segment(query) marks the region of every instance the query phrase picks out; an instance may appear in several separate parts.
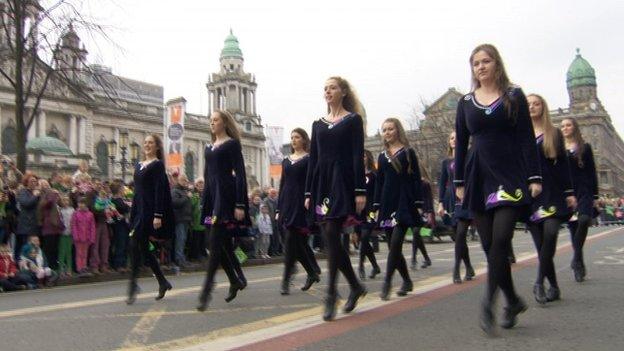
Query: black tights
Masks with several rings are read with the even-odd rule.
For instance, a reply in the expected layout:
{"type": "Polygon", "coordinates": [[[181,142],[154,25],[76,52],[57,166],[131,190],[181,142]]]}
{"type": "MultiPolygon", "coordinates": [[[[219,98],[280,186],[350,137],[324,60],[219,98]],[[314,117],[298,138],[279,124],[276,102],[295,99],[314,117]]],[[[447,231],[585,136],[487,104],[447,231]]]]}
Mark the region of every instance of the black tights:
{"type": "Polygon", "coordinates": [[[578,215],[578,221],[569,222],[568,227],[571,235],[571,239],[574,252],[572,263],[573,266],[579,265],[584,267],[583,252],[583,248],[588,232],[588,230],[591,220],[590,216],[586,215],[578,215]]]}
{"type": "Polygon", "coordinates": [[[131,268],[130,285],[136,285],[141,265],[142,257],[146,265],[150,267],[155,276],[158,281],[159,285],[164,285],[167,281],[153,252],[149,250],[149,243],[148,234],[137,230],[130,240],[131,264],[131,268]]]}
{"type": "Polygon", "coordinates": [[[555,256],[559,227],[562,221],[557,218],[549,218],[540,223],[531,223],[528,228],[532,236],[538,253],[539,263],[538,275],[537,277],[536,284],[543,285],[544,279],[547,278],[551,286],[556,288],[558,287],[554,263],[554,254],[555,256]]]}
{"type": "Polygon", "coordinates": [[[220,264],[221,265],[227,276],[231,285],[240,284],[233,262],[236,260],[233,251],[233,247],[231,237],[228,230],[222,225],[216,224],[211,227],[208,239],[209,255],[207,271],[203,287],[202,295],[210,294],[213,288],[215,275],[220,264]]]}
{"type": "Polygon", "coordinates": [[[395,270],[398,270],[405,283],[411,281],[408,271],[405,259],[402,252],[402,247],[406,232],[408,228],[403,226],[398,225],[393,228],[386,229],[386,236],[389,249],[387,264],[387,270],[385,279],[387,283],[390,283],[395,270]]]}
{"type": "Polygon", "coordinates": [[[306,236],[295,229],[287,228],[284,233],[285,235],[285,253],[283,282],[288,283],[294,268],[295,262],[299,261],[305,270],[309,277],[313,277],[317,275],[304,246],[308,246],[306,242],[307,236],[306,236]]]}
{"type": "Polygon", "coordinates": [[[356,277],[350,261],[349,255],[341,242],[342,226],[342,219],[335,220],[329,220],[322,224],[322,232],[324,236],[328,257],[328,264],[329,278],[327,292],[328,296],[336,296],[337,290],[337,275],[339,269],[341,271],[349,283],[352,290],[358,289],[360,287],[360,283],[356,277]]]}
{"type": "Polygon", "coordinates": [[[469,254],[469,249],[466,240],[468,230],[470,226],[470,221],[462,220],[458,220],[455,233],[455,255],[454,270],[458,272],[460,267],[461,261],[463,261],[466,268],[472,267],[471,264],[469,254]]]}
{"type": "Polygon", "coordinates": [[[413,227],[412,229],[413,233],[412,240],[412,263],[415,263],[416,261],[417,250],[420,250],[425,260],[426,261],[430,261],[430,257],[429,257],[423,240],[420,234],[420,227],[413,227]]]}
{"type": "Polygon", "coordinates": [[[379,267],[377,263],[373,248],[370,242],[372,234],[372,228],[365,226],[360,228],[361,235],[360,238],[360,255],[359,266],[363,268],[365,259],[367,257],[374,269],[379,267]]]}
{"type": "Polygon", "coordinates": [[[485,303],[493,303],[498,287],[502,290],[507,300],[508,304],[513,305],[518,302],[518,297],[515,292],[512,279],[510,263],[508,258],[510,242],[512,238],[516,221],[518,217],[518,209],[511,207],[500,207],[484,212],[475,212],[475,224],[479,233],[482,245],[487,257],[488,267],[488,280],[485,303]]]}

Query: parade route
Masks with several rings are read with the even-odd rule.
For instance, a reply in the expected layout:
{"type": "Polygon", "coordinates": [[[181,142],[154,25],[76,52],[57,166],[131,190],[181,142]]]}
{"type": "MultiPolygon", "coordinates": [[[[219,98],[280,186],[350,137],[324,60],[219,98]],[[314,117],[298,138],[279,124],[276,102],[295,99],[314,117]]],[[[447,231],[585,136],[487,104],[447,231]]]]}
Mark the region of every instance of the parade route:
{"type": "MultiPolygon", "coordinates": [[[[620,277],[624,262],[624,228],[615,227],[592,228],[586,247],[587,282],[575,283],[569,265],[571,250],[567,230],[561,230],[556,265],[563,300],[542,306],[536,304],[531,293],[537,263],[532,241],[528,233],[516,232],[514,246],[518,262],[513,266],[515,286],[530,306],[515,329],[500,331],[496,338],[485,337],[478,326],[477,312],[483,289],[485,266],[483,253],[478,242],[469,242],[471,257],[477,273],[477,279],[457,285],[450,282],[454,247],[451,241],[427,245],[433,262],[431,267],[410,272],[415,283],[415,291],[402,299],[393,294],[389,302],[379,300],[382,277],[364,281],[369,292],[352,315],[339,314],[335,322],[327,323],[321,321],[324,280],[305,293],[299,290],[305,274],[299,273],[288,297],[279,295],[282,267],[278,264],[245,268],[250,285],[229,305],[222,300],[228,288],[221,271],[210,308],[204,313],[196,312],[195,307],[203,273],[189,273],[171,278],[174,288],[162,302],[153,301],[158,283],[149,277],[139,281],[143,290],[134,306],[124,304],[126,282],[116,281],[0,295],[0,337],[4,351],[38,348],[49,350],[217,350],[225,349],[264,350],[306,349],[311,350],[364,350],[413,348],[479,350],[485,349],[584,350],[621,350],[624,340],[618,329],[623,321],[619,309],[624,283],[620,277]]],[[[339,285],[342,297],[348,295],[348,287],[342,278],[339,285]]],[[[378,257],[383,269],[386,251],[384,247],[378,257]]],[[[394,280],[395,292],[401,282],[397,274],[394,280]]],[[[410,244],[406,243],[404,253],[408,253],[410,244]]],[[[499,298],[499,308],[505,299],[499,298]]]]}

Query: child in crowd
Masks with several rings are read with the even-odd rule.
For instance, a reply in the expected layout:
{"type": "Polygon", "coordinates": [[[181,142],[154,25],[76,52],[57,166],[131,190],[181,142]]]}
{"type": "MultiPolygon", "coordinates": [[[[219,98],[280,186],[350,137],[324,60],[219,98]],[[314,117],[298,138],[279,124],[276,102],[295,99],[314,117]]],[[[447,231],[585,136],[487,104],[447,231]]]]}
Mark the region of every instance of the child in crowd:
{"type": "Polygon", "coordinates": [[[9,245],[3,244],[0,247],[0,290],[8,291],[25,290],[34,283],[28,275],[20,273],[17,268],[17,266],[13,258],[13,253],[9,245]]]}
{"type": "Polygon", "coordinates": [[[65,195],[61,197],[61,206],[60,211],[62,220],[64,225],[64,229],[59,240],[59,252],[58,256],[59,264],[59,274],[61,278],[70,277],[72,276],[72,248],[73,244],[71,228],[71,222],[73,214],[75,211],[71,204],[68,196],[65,195]]]}
{"type": "Polygon", "coordinates": [[[43,252],[41,249],[39,237],[35,235],[30,235],[28,244],[27,244],[22,247],[19,265],[22,272],[26,273],[30,273],[31,276],[38,281],[38,286],[53,286],[59,276],[50,268],[43,252]]]}
{"type": "Polygon", "coordinates": [[[258,241],[256,256],[263,258],[271,258],[268,254],[268,250],[271,236],[273,232],[272,222],[269,213],[269,207],[265,204],[260,204],[260,212],[256,218],[256,224],[258,228],[258,241]]]}
{"type": "Polygon", "coordinates": [[[76,268],[79,275],[83,277],[92,275],[87,271],[87,259],[90,246],[95,243],[96,236],[95,221],[93,214],[89,210],[87,206],[87,199],[83,197],[78,200],[78,209],[73,213],[71,221],[71,230],[75,248],[76,250],[76,268]]]}
{"type": "Polygon", "coordinates": [[[119,212],[116,207],[113,203],[109,194],[103,188],[98,194],[96,198],[94,207],[96,211],[103,211],[106,218],[106,223],[113,224],[117,220],[122,220],[123,216],[119,212]]]}

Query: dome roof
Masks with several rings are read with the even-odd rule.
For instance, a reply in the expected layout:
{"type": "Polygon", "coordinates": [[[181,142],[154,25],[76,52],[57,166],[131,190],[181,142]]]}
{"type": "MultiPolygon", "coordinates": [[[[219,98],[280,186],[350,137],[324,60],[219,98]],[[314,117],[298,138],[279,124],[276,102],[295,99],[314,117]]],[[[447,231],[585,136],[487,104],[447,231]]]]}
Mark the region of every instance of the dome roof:
{"type": "Polygon", "coordinates": [[[60,140],[53,137],[45,136],[43,137],[34,138],[28,141],[26,148],[29,151],[40,151],[48,154],[65,155],[69,156],[73,154],[66,144],[60,140]]]}
{"type": "Polygon", "coordinates": [[[242,59],[243,55],[239,45],[238,39],[233,34],[231,29],[230,33],[227,37],[224,42],[224,46],[221,52],[221,58],[238,58],[242,59]]]}
{"type": "Polygon", "coordinates": [[[593,68],[588,61],[583,58],[580,54],[580,49],[577,49],[577,54],[575,58],[571,64],[567,72],[567,80],[566,80],[568,89],[571,88],[581,86],[596,86],[596,79],[595,72],[593,68]]]}

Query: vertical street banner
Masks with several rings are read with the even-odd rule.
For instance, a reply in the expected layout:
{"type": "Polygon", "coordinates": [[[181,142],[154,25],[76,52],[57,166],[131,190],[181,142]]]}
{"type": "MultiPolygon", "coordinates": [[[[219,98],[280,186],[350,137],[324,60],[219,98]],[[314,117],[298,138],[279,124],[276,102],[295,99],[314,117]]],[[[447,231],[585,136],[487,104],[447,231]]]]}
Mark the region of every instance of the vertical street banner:
{"type": "Polygon", "coordinates": [[[274,126],[267,126],[265,129],[267,142],[267,146],[270,164],[276,164],[281,165],[284,156],[281,149],[282,148],[284,127],[274,126]]]}
{"type": "Polygon", "coordinates": [[[165,114],[165,138],[166,164],[169,169],[174,169],[180,172],[183,170],[183,148],[184,126],[184,121],[186,100],[183,98],[177,98],[167,102],[165,114]]]}

